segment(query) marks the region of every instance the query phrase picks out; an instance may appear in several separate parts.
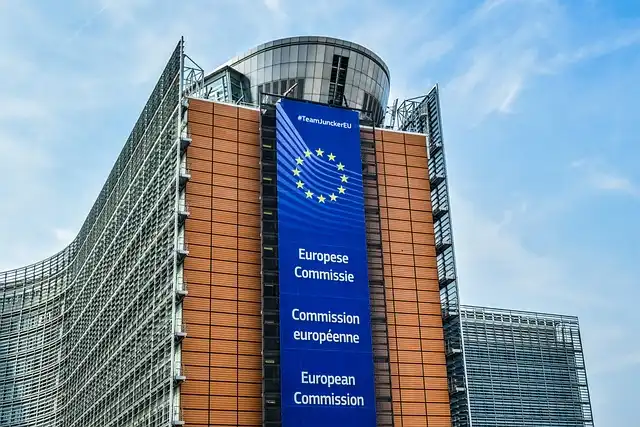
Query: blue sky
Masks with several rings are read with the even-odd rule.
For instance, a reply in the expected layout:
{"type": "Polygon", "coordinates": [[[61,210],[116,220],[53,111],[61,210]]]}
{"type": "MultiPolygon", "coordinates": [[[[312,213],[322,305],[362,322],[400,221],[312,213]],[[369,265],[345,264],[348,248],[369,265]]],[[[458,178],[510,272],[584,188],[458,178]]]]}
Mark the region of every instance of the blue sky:
{"type": "Polygon", "coordinates": [[[289,0],[150,1],[144,0],[66,1],[63,8],[58,2],[0,0],[0,165],[4,174],[0,186],[0,270],[16,267],[53,254],[72,239],[87,214],[175,43],[184,34],[189,55],[207,71],[264,40],[291,35],[328,35],[357,41],[378,53],[391,69],[392,97],[404,98],[426,93],[435,82],[440,83],[461,291],[463,303],[579,315],[581,323],[596,426],[638,425],[634,416],[640,378],[640,321],[635,309],[638,296],[640,217],[640,123],[637,119],[640,106],[640,4],[632,1],[485,0],[385,2],[381,0],[296,2],[289,0]]]}

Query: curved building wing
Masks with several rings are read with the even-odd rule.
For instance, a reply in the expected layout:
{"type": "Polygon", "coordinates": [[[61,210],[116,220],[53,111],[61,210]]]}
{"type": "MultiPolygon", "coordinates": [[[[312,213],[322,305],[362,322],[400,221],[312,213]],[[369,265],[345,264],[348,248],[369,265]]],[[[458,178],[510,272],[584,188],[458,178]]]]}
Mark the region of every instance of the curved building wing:
{"type": "Polygon", "coordinates": [[[180,88],[182,73],[182,42],[174,52],[84,224],[75,240],[57,255],[27,267],[0,273],[0,426],[61,426],[164,425],[169,422],[172,405],[172,364],[176,333],[175,311],[176,265],[179,254],[178,221],[179,158],[180,88]]]}

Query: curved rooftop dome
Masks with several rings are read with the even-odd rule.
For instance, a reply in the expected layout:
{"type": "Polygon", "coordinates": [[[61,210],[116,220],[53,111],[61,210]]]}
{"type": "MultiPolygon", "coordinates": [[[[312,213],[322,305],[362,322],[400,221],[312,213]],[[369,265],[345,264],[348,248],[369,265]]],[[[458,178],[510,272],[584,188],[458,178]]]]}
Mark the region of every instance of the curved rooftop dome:
{"type": "Polygon", "coordinates": [[[331,37],[315,36],[301,36],[284,38],[263,43],[229,60],[219,67],[205,79],[206,98],[224,102],[243,102],[255,104],[259,103],[261,93],[281,94],[288,93],[291,97],[329,104],[338,104],[370,112],[374,121],[378,123],[382,122],[389,95],[390,77],[389,69],[379,56],[369,49],[356,43],[331,37]],[[296,89],[290,90],[293,85],[296,89]]]}

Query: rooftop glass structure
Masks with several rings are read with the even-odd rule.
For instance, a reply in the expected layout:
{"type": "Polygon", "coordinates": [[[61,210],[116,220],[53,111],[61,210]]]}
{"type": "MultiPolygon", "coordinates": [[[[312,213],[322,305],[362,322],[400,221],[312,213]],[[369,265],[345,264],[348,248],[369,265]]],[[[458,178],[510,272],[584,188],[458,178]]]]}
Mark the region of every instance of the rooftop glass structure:
{"type": "Polygon", "coordinates": [[[389,69],[379,56],[363,46],[347,41],[329,37],[306,36],[280,39],[261,44],[242,55],[233,58],[206,77],[203,98],[226,102],[258,104],[261,92],[281,95],[288,93],[290,97],[363,110],[371,114],[373,120],[377,125],[383,121],[389,95],[390,79],[389,69]]]}

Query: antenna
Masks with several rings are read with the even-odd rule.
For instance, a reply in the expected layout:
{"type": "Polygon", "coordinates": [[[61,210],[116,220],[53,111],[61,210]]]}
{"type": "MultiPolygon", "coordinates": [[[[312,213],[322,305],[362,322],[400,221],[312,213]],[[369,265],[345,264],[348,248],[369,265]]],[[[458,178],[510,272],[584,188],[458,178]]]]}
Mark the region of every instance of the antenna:
{"type": "Polygon", "coordinates": [[[283,95],[283,97],[287,97],[292,91],[293,89],[297,87],[298,83],[297,81],[296,83],[289,88],[283,95]]]}

